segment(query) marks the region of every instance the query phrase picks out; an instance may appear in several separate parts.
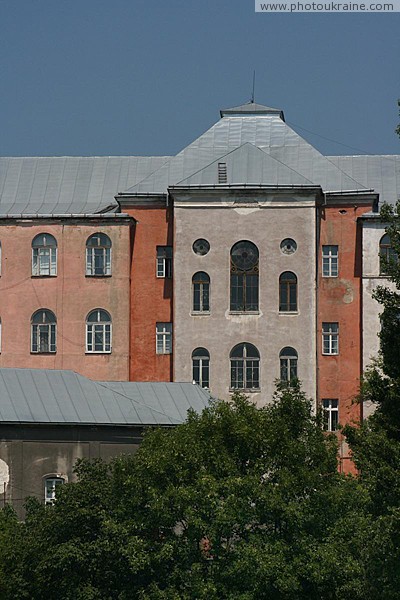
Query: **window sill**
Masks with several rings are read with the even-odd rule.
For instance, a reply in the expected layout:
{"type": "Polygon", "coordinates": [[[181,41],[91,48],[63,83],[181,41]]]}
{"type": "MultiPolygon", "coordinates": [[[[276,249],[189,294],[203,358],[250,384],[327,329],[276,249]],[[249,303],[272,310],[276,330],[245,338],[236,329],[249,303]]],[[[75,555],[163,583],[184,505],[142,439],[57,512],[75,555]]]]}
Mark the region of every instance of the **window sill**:
{"type": "Polygon", "coordinates": [[[209,316],[211,314],[210,311],[193,311],[189,314],[192,316],[209,316]]]}
{"type": "Polygon", "coordinates": [[[156,352],[156,355],[159,356],[165,356],[172,355],[172,352],[164,352],[162,353],[156,352]]]}
{"type": "Polygon", "coordinates": [[[234,315],[259,315],[260,313],[260,311],[229,311],[229,313],[227,314],[234,315]]]}
{"type": "Polygon", "coordinates": [[[56,353],[56,351],[41,352],[42,351],[30,351],[30,354],[33,355],[55,355],[56,353]]]}
{"type": "Polygon", "coordinates": [[[100,274],[102,275],[96,274],[92,274],[94,275],[89,274],[85,274],[85,277],[88,278],[108,278],[112,277],[112,274],[100,274]]]}
{"type": "Polygon", "coordinates": [[[31,278],[40,279],[55,278],[58,276],[56,275],[33,275],[32,273],[31,278]]]}
{"type": "Polygon", "coordinates": [[[243,393],[260,393],[261,389],[262,388],[229,388],[229,392],[232,393],[236,392],[243,393]]]}
{"type": "Polygon", "coordinates": [[[86,351],[85,353],[86,355],[90,355],[97,354],[95,355],[104,354],[110,355],[112,352],[111,350],[109,351],[86,351]]]}
{"type": "Polygon", "coordinates": [[[338,275],[322,275],[322,278],[327,279],[337,278],[340,276],[338,275]]]}
{"type": "Polygon", "coordinates": [[[337,353],[326,353],[322,352],[322,355],[325,356],[337,356],[339,355],[338,351],[337,353]]]}
{"type": "Polygon", "coordinates": [[[299,313],[299,311],[279,311],[279,313],[278,314],[283,316],[286,315],[292,316],[300,314],[299,313]]]}

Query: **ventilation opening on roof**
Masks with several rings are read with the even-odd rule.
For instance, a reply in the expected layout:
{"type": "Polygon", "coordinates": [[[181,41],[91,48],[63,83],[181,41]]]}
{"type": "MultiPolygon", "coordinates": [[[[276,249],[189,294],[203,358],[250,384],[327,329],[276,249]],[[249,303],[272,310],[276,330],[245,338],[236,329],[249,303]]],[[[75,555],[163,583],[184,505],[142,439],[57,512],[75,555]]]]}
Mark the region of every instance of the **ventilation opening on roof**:
{"type": "Polygon", "coordinates": [[[218,183],[222,184],[227,183],[227,167],[226,163],[218,163],[218,183]]]}

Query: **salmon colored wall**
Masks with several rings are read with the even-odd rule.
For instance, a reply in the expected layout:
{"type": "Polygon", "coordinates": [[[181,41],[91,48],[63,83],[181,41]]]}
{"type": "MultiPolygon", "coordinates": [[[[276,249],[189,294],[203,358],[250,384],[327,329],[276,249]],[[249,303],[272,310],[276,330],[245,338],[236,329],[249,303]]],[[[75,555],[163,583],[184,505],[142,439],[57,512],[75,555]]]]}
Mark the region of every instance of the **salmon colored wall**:
{"type": "Polygon", "coordinates": [[[124,206],[123,210],[135,218],[137,222],[134,235],[131,274],[131,296],[130,381],[172,381],[172,355],[156,355],[156,322],[172,322],[172,279],[156,278],[156,246],[173,245],[172,232],[172,212],[171,208],[146,206],[129,208],[124,206]]]}
{"type": "Polygon", "coordinates": [[[77,221],[66,224],[41,220],[23,221],[16,224],[0,221],[0,237],[2,248],[2,267],[0,281],[0,315],[2,323],[2,345],[0,359],[0,367],[71,369],[90,378],[100,380],[127,380],[129,375],[129,289],[130,267],[130,219],[111,225],[100,220],[87,222],[77,221]],[[103,308],[111,314],[113,331],[112,354],[85,354],[86,316],[94,308],[103,308]],[[90,235],[99,231],[106,234],[112,239],[112,276],[104,278],[85,277],[86,240],[90,235]],[[31,315],[40,308],[46,308],[54,312],[57,318],[57,352],[53,354],[31,354],[31,315]],[[46,232],[54,236],[58,243],[57,277],[32,277],[32,240],[38,234],[46,232]]]}
{"type": "MultiPolygon", "coordinates": [[[[327,399],[339,399],[339,423],[343,425],[347,423],[359,422],[362,417],[362,405],[353,402],[358,393],[361,374],[362,341],[361,268],[362,249],[361,242],[361,230],[357,222],[358,217],[371,210],[371,206],[341,205],[324,207],[324,213],[321,220],[320,239],[318,254],[319,271],[318,286],[318,314],[317,337],[318,369],[318,400],[327,399]],[[339,322],[339,354],[331,356],[322,355],[322,322],[339,322]],[[339,245],[339,276],[335,278],[322,277],[322,245],[339,245]]],[[[339,433],[340,451],[343,471],[350,472],[355,469],[350,459],[348,449],[339,433]]]]}

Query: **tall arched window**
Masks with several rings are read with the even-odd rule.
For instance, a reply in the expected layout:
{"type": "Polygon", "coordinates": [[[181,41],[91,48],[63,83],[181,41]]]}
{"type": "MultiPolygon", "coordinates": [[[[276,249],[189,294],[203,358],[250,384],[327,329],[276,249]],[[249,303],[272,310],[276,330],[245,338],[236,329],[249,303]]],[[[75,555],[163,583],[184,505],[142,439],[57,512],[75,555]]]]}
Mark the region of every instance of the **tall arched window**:
{"type": "Polygon", "coordinates": [[[257,246],[249,241],[240,241],[233,246],[231,250],[230,277],[230,311],[251,312],[258,311],[259,307],[259,254],[257,246]]]}
{"type": "Polygon", "coordinates": [[[56,324],[57,322],[56,317],[52,311],[45,309],[40,309],[33,314],[31,320],[31,353],[56,353],[56,324]]]}
{"type": "Polygon", "coordinates": [[[203,272],[198,272],[193,275],[192,279],[193,293],[193,312],[209,312],[210,308],[210,278],[207,273],[203,272]]]}
{"type": "Polygon", "coordinates": [[[57,241],[52,235],[45,233],[36,236],[32,242],[32,276],[57,276],[57,241]]]}
{"type": "Polygon", "coordinates": [[[86,244],[86,276],[107,276],[111,275],[111,240],[105,233],[95,233],[88,238],[86,244]]]}
{"type": "Polygon", "coordinates": [[[279,357],[280,357],[280,380],[288,382],[292,381],[298,377],[297,372],[298,355],[296,350],[291,347],[286,347],[281,350],[279,357]]]}
{"type": "Polygon", "coordinates": [[[86,353],[110,353],[112,346],[112,325],[111,318],[108,312],[102,309],[95,309],[88,314],[86,321],[86,353]]]}
{"type": "Polygon", "coordinates": [[[380,254],[380,274],[383,275],[387,273],[387,269],[388,263],[398,262],[398,256],[391,244],[391,240],[389,234],[385,234],[380,241],[379,256],[380,254]]]}
{"type": "Polygon", "coordinates": [[[209,375],[210,357],[209,352],[204,348],[200,347],[195,349],[192,353],[192,367],[193,381],[203,387],[209,388],[209,375]]]}
{"type": "Polygon", "coordinates": [[[297,311],[297,279],[296,275],[292,272],[287,271],[281,274],[279,280],[279,312],[293,312],[297,311]]]}
{"type": "Polygon", "coordinates": [[[231,375],[231,389],[251,390],[260,388],[260,358],[258,350],[254,345],[247,343],[242,343],[235,346],[230,353],[231,375]]]}

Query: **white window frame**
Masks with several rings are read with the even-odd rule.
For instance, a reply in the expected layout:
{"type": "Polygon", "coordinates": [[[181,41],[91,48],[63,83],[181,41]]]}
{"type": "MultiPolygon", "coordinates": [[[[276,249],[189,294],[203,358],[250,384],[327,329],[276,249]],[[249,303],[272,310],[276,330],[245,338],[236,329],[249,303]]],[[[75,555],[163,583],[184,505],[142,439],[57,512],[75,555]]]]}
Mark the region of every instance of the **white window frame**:
{"type": "Polygon", "coordinates": [[[156,267],[156,274],[157,278],[172,278],[172,246],[157,246],[156,267]],[[170,254],[170,256],[167,255],[170,254]]]}
{"type": "Polygon", "coordinates": [[[322,355],[339,355],[339,322],[323,322],[322,325],[322,355]]]}
{"type": "Polygon", "coordinates": [[[111,315],[104,309],[95,309],[89,313],[86,319],[86,353],[95,354],[111,354],[112,350],[112,322],[111,315]],[[102,349],[98,350],[96,348],[95,336],[101,334],[102,342],[102,349]],[[109,315],[110,319],[109,321],[100,321],[100,312],[104,312],[109,315]],[[88,321],[89,316],[97,310],[97,321],[88,321]],[[107,333],[109,336],[109,343],[107,343],[107,333]]]}
{"type": "Polygon", "coordinates": [[[48,309],[40,309],[32,315],[31,322],[31,353],[36,354],[55,354],[57,351],[57,322],[56,317],[53,312],[48,309]],[[33,322],[33,317],[39,313],[46,313],[46,312],[54,315],[55,321],[33,322]],[[41,338],[42,334],[46,335],[48,342],[48,349],[43,351],[42,347],[41,338]],[[34,338],[36,338],[36,349],[34,346],[34,338]],[[54,339],[54,343],[52,343],[52,339],[54,339]]]}
{"type": "Polygon", "coordinates": [[[33,239],[32,244],[37,237],[43,236],[45,241],[43,246],[32,246],[32,277],[57,277],[57,261],[58,263],[57,245],[47,245],[46,240],[46,236],[50,237],[57,243],[54,237],[50,234],[43,234],[39,234],[33,239]]]}
{"type": "Polygon", "coordinates": [[[339,245],[322,245],[322,276],[328,278],[334,278],[338,277],[339,269],[338,255],[339,255],[339,245]]]}
{"type": "Polygon", "coordinates": [[[192,377],[193,383],[198,385],[208,390],[210,386],[210,356],[208,350],[204,348],[205,352],[201,355],[194,355],[194,352],[199,349],[196,348],[192,354],[192,377]],[[194,369],[198,369],[199,373],[198,381],[197,382],[194,373],[194,369]],[[207,374],[206,382],[202,380],[206,370],[207,374]],[[204,383],[208,383],[208,385],[204,385],[204,383]]]}
{"type": "Polygon", "coordinates": [[[108,277],[112,275],[112,252],[111,241],[108,235],[99,232],[94,234],[89,237],[86,243],[86,276],[91,277],[108,277]],[[89,241],[97,236],[101,236],[101,235],[107,238],[110,242],[110,246],[98,245],[99,246],[88,245],[89,241]],[[96,273],[96,257],[101,256],[102,266],[102,273],[96,273]]]}
{"type": "Polygon", "coordinates": [[[156,354],[163,355],[168,354],[172,354],[172,322],[157,322],[156,325],[156,354]]]}
{"type": "Polygon", "coordinates": [[[324,430],[331,432],[338,430],[339,418],[339,399],[322,399],[322,408],[324,412],[324,430]],[[335,413],[335,419],[332,417],[335,413]],[[334,423],[337,426],[333,427],[334,423]]]}
{"type": "Polygon", "coordinates": [[[53,505],[56,498],[56,489],[58,485],[62,485],[65,483],[65,479],[61,477],[53,476],[55,477],[46,477],[44,480],[44,497],[45,505],[53,505]]]}

